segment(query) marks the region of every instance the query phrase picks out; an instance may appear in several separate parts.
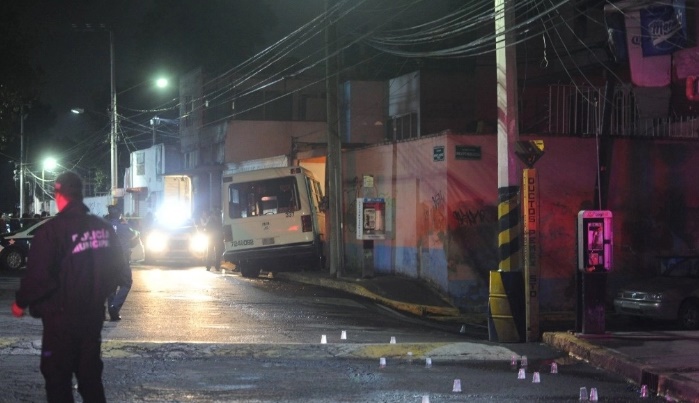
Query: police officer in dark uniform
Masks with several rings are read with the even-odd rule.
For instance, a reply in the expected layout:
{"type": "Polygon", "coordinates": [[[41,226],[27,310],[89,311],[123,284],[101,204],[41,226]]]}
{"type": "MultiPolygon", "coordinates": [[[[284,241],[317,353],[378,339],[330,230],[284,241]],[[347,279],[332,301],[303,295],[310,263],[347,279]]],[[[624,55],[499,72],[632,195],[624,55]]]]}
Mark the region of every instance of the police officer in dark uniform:
{"type": "Polygon", "coordinates": [[[205,230],[208,235],[208,246],[206,262],[206,268],[208,272],[212,267],[216,270],[219,270],[221,263],[223,250],[222,217],[220,213],[216,214],[215,211],[205,211],[202,214],[200,221],[200,226],[205,230]]]}
{"type": "MultiPolygon", "coordinates": [[[[138,237],[138,233],[130,227],[128,223],[123,218],[117,205],[109,205],[107,219],[112,226],[116,233],[125,255],[125,259],[129,265],[129,273],[131,273],[130,263],[131,253],[131,242],[138,237]]],[[[108,313],[111,321],[117,321],[121,320],[120,311],[132,286],[132,280],[130,274],[123,284],[118,284],[118,288],[113,294],[108,297],[108,313]]]]}
{"type": "Polygon", "coordinates": [[[48,402],[73,402],[72,377],[74,373],[78,382],[78,390],[85,402],[106,402],[102,379],[103,363],[101,359],[101,332],[103,327],[105,300],[130,273],[121,246],[111,225],[103,219],[88,213],[89,209],[82,201],[82,181],[76,173],[66,172],[57,177],[55,183],[55,199],[59,213],[38,229],[33,239],[28,258],[26,274],[21,281],[12,310],[14,316],[21,317],[27,307],[32,316],[41,317],[43,325],[42,347],[40,368],[45,380],[45,386],[48,402]]]}

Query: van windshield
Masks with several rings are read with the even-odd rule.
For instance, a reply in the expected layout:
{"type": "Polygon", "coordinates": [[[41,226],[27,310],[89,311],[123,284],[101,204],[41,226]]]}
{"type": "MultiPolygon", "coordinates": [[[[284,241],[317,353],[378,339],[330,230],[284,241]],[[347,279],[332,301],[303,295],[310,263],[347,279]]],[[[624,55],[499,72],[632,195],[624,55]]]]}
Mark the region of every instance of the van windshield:
{"type": "Polygon", "coordinates": [[[299,210],[300,206],[298,191],[295,177],[291,176],[287,177],[277,178],[240,183],[229,185],[228,192],[228,214],[231,219],[242,218],[264,215],[283,214],[289,214],[299,210]]]}

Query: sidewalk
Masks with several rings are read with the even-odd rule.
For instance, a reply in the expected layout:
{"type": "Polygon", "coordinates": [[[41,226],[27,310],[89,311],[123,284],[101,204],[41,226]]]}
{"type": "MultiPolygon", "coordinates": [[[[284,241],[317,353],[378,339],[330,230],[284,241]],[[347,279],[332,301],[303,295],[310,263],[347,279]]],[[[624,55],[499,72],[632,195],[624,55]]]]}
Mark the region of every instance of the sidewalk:
{"type": "MultiPolygon", "coordinates": [[[[608,331],[601,335],[578,334],[571,331],[570,321],[557,322],[557,318],[553,318],[544,325],[542,339],[544,343],[605,370],[619,374],[637,385],[647,385],[650,395],[665,396],[668,400],[699,403],[699,331],[608,331]]],[[[327,287],[362,296],[397,310],[415,315],[456,325],[469,324],[483,325],[487,319],[479,315],[463,315],[438,292],[421,281],[399,276],[380,276],[368,279],[334,278],[324,273],[290,273],[276,273],[275,277],[285,280],[327,287]]],[[[548,319],[542,318],[543,325],[548,319]]]]}
{"type": "Polygon", "coordinates": [[[619,374],[638,385],[647,385],[650,392],[679,401],[688,402],[699,402],[699,331],[667,331],[627,332],[613,331],[598,335],[574,334],[570,332],[548,332],[543,334],[542,341],[555,348],[586,361],[599,368],[619,374]]]}

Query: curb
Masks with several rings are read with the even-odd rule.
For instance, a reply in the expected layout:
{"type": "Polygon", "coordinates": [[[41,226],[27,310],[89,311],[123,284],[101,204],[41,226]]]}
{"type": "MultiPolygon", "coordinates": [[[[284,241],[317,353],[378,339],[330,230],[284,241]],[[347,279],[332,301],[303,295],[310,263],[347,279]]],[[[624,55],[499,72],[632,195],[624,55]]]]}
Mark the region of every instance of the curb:
{"type": "MultiPolygon", "coordinates": [[[[513,353],[510,349],[499,345],[485,345],[475,342],[422,342],[393,344],[389,343],[354,343],[338,339],[330,336],[328,343],[323,343],[318,340],[314,343],[286,343],[264,344],[233,343],[150,342],[122,340],[103,340],[101,357],[113,359],[136,359],[140,358],[181,359],[211,357],[301,358],[310,359],[329,359],[334,358],[357,359],[378,359],[382,357],[397,360],[409,361],[422,359],[429,357],[443,363],[454,363],[475,360],[507,362],[513,353]]],[[[7,338],[1,340],[4,347],[0,348],[0,354],[4,356],[41,356],[41,339],[7,338]]]]}
{"type": "Polygon", "coordinates": [[[296,276],[289,273],[280,272],[275,274],[275,277],[281,279],[336,289],[367,298],[392,308],[418,316],[438,315],[448,317],[460,317],[461,314],[458,308],[452,307],[443,307],[415,304],[397,301],[383,297],[372,292],[360,285],[349,282],[326,278],[317,278],[301,276],[296,276]]]}
{"type": "Polygon", "coordinates": [[[553,332],[546,332],[541,336],[544,343],[562,351],[566,351],[571,355],[604,370],[615,373],[638,385],[647,385],[650,390],[656,392],[658,396],[669,398],[684,402],[699,402],[699,384],[681,374],[663,371],[643,362],[589,342],[571,333],[553,332]]]}

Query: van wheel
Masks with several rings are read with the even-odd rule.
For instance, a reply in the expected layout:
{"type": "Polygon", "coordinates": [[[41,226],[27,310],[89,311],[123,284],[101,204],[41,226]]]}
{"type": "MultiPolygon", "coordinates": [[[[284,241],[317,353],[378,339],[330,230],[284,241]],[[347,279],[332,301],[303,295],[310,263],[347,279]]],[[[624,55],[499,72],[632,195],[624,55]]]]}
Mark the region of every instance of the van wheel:
{"type": "Polygon", "coordinates": [[[240,268],[241,275],[246,278],[253,278],[258,277],[260,273],[260,269],[258,268],[254,268],[245,266],[240,268]]]}

